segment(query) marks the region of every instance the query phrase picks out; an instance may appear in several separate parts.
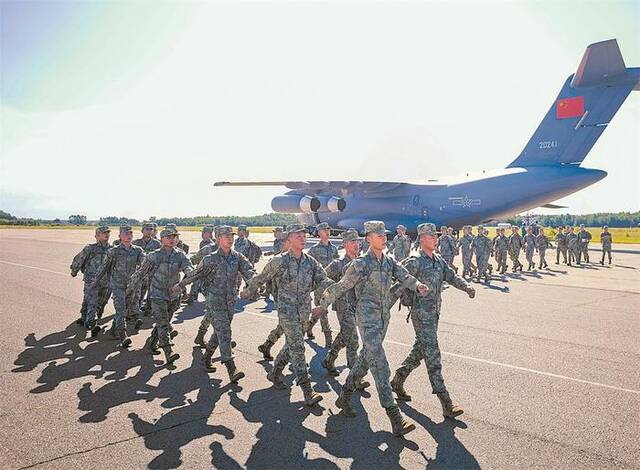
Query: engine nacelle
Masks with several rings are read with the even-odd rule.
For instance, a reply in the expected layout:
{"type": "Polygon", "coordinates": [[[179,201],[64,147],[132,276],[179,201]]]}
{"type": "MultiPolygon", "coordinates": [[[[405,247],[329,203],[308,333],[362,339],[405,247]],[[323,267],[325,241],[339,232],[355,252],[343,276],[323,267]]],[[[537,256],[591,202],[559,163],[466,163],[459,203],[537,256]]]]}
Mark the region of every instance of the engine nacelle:
{"type": "Polygon", "coordinates": [[[299,195],[292,194],[288,195],[284,195],[273,198],[271,202],[271,206],[274,212],[281,213],[310,213],[317,212],[321,206],[320,200],[316,197],[305,195],[299,195]]]}
{"type": "Polygon", "coordinates": [[[345,199],[335,196],[318,196],[317,198],[321,203],[320,210],[319,208],[318,212],[340,212],[344,211],[346,207],[346,203],[345,199]]]}

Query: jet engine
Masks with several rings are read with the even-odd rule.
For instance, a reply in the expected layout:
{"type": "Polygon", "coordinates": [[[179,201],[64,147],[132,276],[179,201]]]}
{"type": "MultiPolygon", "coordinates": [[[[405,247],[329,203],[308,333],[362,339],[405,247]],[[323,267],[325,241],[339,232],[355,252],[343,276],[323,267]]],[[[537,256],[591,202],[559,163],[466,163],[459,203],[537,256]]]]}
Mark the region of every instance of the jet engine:
{"type": "Polygon", "coordinates": [[[275,213],[308,213],[317,212],[321,206],[321,201],[316,197],[307,195],[291,194],[283,195],[273,198],[271,202],[271,206],[275,213]]]}
{"type": "Polygon", "coordinates": [[[321,204],[320,208],[317,212],[340,212],[344,211],[346,207],[346,203],[345,199],[339,197],[333,196],[318,196],[317,198],[321,204]]]}

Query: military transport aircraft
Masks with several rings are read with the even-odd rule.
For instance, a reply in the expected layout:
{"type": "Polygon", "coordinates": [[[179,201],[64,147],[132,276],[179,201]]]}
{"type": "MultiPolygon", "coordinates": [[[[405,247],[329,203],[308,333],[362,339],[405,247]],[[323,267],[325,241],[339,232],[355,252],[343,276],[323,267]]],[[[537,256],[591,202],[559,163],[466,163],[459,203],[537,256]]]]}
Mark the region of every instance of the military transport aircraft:
{"type": "Polygon", "coordinates": [[[343,181],[275,181],[253,182],[216,182],[214,186],[284,186],[290,191],[273,199],[271,205],[274,211],[299,214],[300,221],[312,226],[324,221],[337,230],[353,227],[362,231],[364,221],[373,219],[382,220],[390,230],[401,223],[414,233],[418,224],[428,221],[458,228],[465,224],[486,223],[538,207],[560,208],[550,203],[603,179],[607,173],[601,170],[580,167],[581,163],[632,90],[640,90],[640,67],[627,68],[615,39],[589,44],[575,74],[568,77],[555,101],[520,155],[504,169],[484,172],[477,176],[443,180],[430,180],[422,184],[403,182],[343,181]],[[505,197],[505,188],[519,188],[509,192],[510,197],[505,197]]]}

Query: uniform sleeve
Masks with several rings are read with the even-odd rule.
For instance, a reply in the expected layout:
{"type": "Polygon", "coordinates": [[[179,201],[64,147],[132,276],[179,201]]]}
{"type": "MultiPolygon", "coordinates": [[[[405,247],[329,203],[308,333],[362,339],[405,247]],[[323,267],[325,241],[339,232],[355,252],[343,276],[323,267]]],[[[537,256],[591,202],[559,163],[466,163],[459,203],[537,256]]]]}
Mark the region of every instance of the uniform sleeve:
{"type": "Polygon", "coordinates": [[[192,264],[198,265],[206,255],[206,251],[207,247],[205,246],[193,255],[192,254],[191,260],[192,264]]]}
{"type": "Polygon", "coordinates": [[[79,253],[75,255],[70,266],[71,273],[74,277],[81,270],[87,259],[89,255],[90,251],[90,246],[86,245],[79,253]]]}
{"type": "Polygon", "coordinates": [[[322,293],[326,288],[334,283],[327,275],[325,270],[320,263],[314,260],[315,266],[313,272],[313,277],[312,284],[317,295],[318,299],[322,293]]]}
{"type": "Polygon", "coordinates": [[[333,248],[333,259],[338,259],[339,257],[338,248],[333,245],[332,244],[333,248]]]}
{"type": "Polygon", "coordinates": [[[325,267],[325,271],[328,277],[334,281],[338,282],[342,273],[342,263],[338,260],[334,260],[325,267]]]}
{"type": "Polygon", "coordinates": [[[239,253],[239,257],[238,268],[240,273],[243,279],[247,282],[256,275],[256,271],[255,271],[252,263],[243,255],[239,253]]]}
{"type": "Polygon", "coordinates": [[[185,254],[182,255],[181,260],[181,271],[185,274],[187,274],[194,269],[193,265],[185,253],[185,254]]]}
{"type": "Polygon", "coordinates": [[[114,256],[114,252],[115,248],[111,248],[108,252],[105,260],[100,267],[96,275],[94,280],[94,284],[96,284],[106,275],[110,274],[113,266],[114,256]]]}
{"type": "Polygon", "coordinates": [[[456,288],[464,291],[468,290],[470,286],[461,276],[457,275],[454,269],[449,266],[445,261],[444,263],[444,280],[449,284],[456,288]]]}
{"type": "MultiPolygon", "coordinates": [[[[404,259],[401,264],[412,276],[416,277],[419,269],[418,259],[412,256],[404,259]]],[[[390,297],[397,300],[401,295],[405,288],[401,282],[396,282],[391,286],[390,291],[390,297]]]]}
{"type": "Polygon", "coordinates": [[[142,264],[132,275],[129,282],[127,289],[127,293],[132,292],[139,288],[143,280],[147,278],[155,266],[155,261],[153,256],[146,256],[142,264]]]}
{"type": "Polygon", "coordinates": [[[246,289],[251,295],[255,294],[260,286],[264,285],[267,282],[275,277],[282,264],[284,260],[282,256],[276,256],[268,261],[261,273],[257,274],[247,281],[246,289]]]}
{"type": "Polygon", "coordinates": [[[319,305],[326,309],[339,298],[351,289],[361,280],[363,269],[362,262],[352,261],[348,267],[344,275],[340,281],[329,286],[325,289],[320,300],[319,305]]]}
{"type": "Polygon", "coordinates": [[[209,276],[213,272],[215,271],[216,265],[214,261],[208,257],[205,257],[197,266],[196,268],[189,271],[179,283],[180,286],[183,287],[198,280],[209,276]]]}

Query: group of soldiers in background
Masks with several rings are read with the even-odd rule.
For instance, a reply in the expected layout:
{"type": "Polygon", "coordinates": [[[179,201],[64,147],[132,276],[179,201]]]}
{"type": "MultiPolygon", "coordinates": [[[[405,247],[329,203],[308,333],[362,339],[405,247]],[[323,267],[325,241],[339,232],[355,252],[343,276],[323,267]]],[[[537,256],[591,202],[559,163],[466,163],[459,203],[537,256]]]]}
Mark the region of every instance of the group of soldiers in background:
{"type": "MultiPolygon", "coordinates": [[[[329,240],[330,228],[326,223],[316,226],[319,241],[305,253],[307,226],[296,224],[274,229],[273,249],[264,253],[270,257],[259,275],[254,267],[263,255],[262,250],[250,239],[247,226],[239,226],[236,235],[230,226],[204,226],[198,252],[188,259],[189,247],[181,241],[175,224],[164,226],[158,237],[155,223],[144,223],[141,238],[133,240],[132,226],[120,226],[118,243],[109,245],[110,227],[100,225],[95,232],[96,243],[85,246],[71,263],[71,276],[84,273],[84,297],[79,322],[95,337],[102,331],[98,323],[110,296],[116,311],[108,335],[118,340],[124,349],[132,344],[127,330],[140,330],[144,314],[153,313],[154,326],[143,347],[153,354],[164,352],[166,364],[171,365],[180,357],[172,348],[172,340],[178,334],[171,324],[172,317],[182,302],[196,302],[200,293],[206,295],[205,312],[194,341],[195,347],[204,348],[204,365],[209,372],[216,372],[211,359],[218,348],[231,382],[237,382],[245,376],[235,365],[231,325],[238,298],[255,301],[261,294],[274,300],[278,314],[278,325],[258,348],[264,359],[275,362],[267,377],[277,389],[286,388],[282,370],[289,364],[303,393],[306,405],[313,406],[323,398],[311,388],[305,356],[305,338],[314,339],[313,326],[320,321],[328,352],[321,363],[329,375],[339,376],[335,363],[341,350],[345,349],[349,374],[336,402],[346,417],[356,415],[350,403],[352,394],[371,386],[363,377],[370,371],[375,381],[381,405],[386,409],[395,436],[409,432],[416,427],[401,415],[396,400],[412,400],[404,388],[406,377],[424,360],[433,392],[438,396],[445,417],[455,417],[464,411],[454,404],[443,382],[437,332],[443,286],[449,285],[464,291],[473,299],[476,290],[464,279],[477,273],[477,279],[490,280],[490,255],[496,258],[499,272],[505,273],[509,254],[515,271],[523,268],[518,258],[522,249],[532,269],[534,249],[540,254],[540,268],[548,266],[543,255],[550,244],[541,229],[536,235],[530,226],[523,238],[514,226],[508,239],[501,227],[492,241],[484,227],[479,226],[474,237],[471,226],[465,226],[461,237],[457,240],[450,228],[442,227],[439,235],[433,223],[420,224],[417,229],[418,236],[414,246],[403,226],[397,226],[397,235],[388,243],[384,222],[370,221],[364,224],[365,236],[362,240],[354,228],[341,233],[344,255],[329,240]],[[392,379],[383,344],[390,318],[390,308],[398,301],[408,307],[415,334],[415,345],[392,379]],[[327,317],[330,305],[336,313],[340,329],[334,341],[327,317]],[[462,250],[463,276],[457,276],[454,259],[462,250]],[[274,359],[270,349],[284,335],[284,346],[274,359]],[[213,332],[207,342],[204,337],[212,327],[213,332]]],[[[566,263],[579,262],[586,251],[576,240],[589,240],[582,226],[578,235],[569,227],[557,237],[558,253],[568,254],[566,263]]],[[[611,236],[605,226],[601,239],[610,256],[611,236]]]]}

